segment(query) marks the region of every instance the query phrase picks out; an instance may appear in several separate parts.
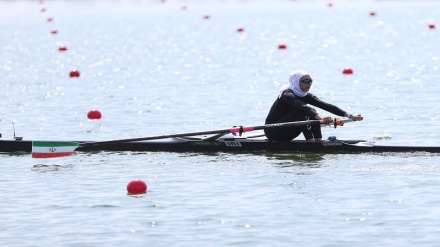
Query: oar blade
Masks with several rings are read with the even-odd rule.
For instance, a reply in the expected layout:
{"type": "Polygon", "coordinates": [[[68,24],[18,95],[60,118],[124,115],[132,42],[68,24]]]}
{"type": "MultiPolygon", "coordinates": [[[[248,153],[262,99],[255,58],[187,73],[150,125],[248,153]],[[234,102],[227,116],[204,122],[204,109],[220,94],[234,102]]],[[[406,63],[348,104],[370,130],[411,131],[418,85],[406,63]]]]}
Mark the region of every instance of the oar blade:
{"type": "Polygon", "coordinates": [[[51,158],[68,156],[72,155],[73,151],[79,146],[78,142],[56,141],[33,141],[32,144],[32,158],[51,158]]]}

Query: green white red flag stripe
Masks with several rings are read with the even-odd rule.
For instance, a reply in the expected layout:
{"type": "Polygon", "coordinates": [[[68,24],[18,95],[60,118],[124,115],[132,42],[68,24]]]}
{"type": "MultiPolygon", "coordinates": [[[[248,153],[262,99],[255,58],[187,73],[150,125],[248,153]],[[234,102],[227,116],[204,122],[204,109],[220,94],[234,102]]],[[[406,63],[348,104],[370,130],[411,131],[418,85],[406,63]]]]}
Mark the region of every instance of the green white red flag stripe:
{"type": "Polygon", "coordinates": [[[72,154],[75,149],[79,146],[78,142],[53,141],[52,141],[33,141],[32,144],[32,158],[46,158],[59,157],[68,156],[72,154]]]}

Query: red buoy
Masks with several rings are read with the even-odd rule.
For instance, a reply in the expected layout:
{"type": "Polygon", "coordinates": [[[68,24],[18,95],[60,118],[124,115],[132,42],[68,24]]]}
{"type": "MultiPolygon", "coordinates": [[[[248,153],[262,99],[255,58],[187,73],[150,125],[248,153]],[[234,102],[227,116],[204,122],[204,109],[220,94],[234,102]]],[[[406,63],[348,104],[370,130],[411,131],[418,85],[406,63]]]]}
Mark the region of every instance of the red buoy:
{"type": "Polygon", "coordinates": [[[46,8],[41,8],[41,12],[45,12],[46,10],[46,8]]]}
{"type": "Polygon", "coordinates": [[[430,29],[434,29],[435,27],[435,23],[429,23],[428,26],[430,29]]]}
{"type": "Polygon", "coordinates": [[[53,28],[55,29],[51,29],[50,33],[51,31],[51,34],[57,34],[58,33],[57,29],[53,28]]]}
{"type": "Polygon", "coordinates": [[[52,17],[48,17],[47,20],[49,22],[50,22],[54,19],[52,17]]]}
{"type": "Polygon", "coordinates": [[[210,17],[210,15],[206,14],[202,17],[205,19],[209,19],[210,17]]]}
{"type": "Polygon", "coordinates": [[[186,10],[187,8],[187,6],[183,5],[181,8],[181,10],[186,10]]]}
{"type": "MultiPolygon", "coordinates": [[[[59,47],[59,51],[66,51],[67,50],[67,46],[65,45],[60,45],[59,47]]],[[[78,75],[79,77],[79,72],[78,75]]]]}
{"type": "Polygon", "coordinates": [[[102,115],[100,111],[96,109],[93,109],[89,111],[87,115],[88,118],[94,120],[100,119],[102,115]]]}
{"type": "Polygon", "coordinates": [[[74,69],[70,71],[69,76],[72,77],[79,77],[80,76],[80,72],[78,70],[74,69]]]}
{"type": "Polygon", "coordinates": [[[237,32],[243,32],[244,30],[244,28],[243,27],[239,27],[235,30],[237,30],[237,32]]]}
{"type": "Polygon", "coordinates": [[[374,11],[370,11],[370,16],[375,16],[376,14],[376,12],[374,11]]]}
{"type": "Polygon", "coordinates": [[[128,194],[142,194],[146,193],[147,189],[147,187],[146,183],[142,180],[131,180],[127,185],[127,190],[128,194]]]}
{"type": "Polygon", "coordinates": [[[353,72],[352,68],[348,67],[345,67],[342,71],[343,74],[353,74],[353,72]]]}
{"type": "Polygon", "coordinates": [[[285,43],[279,43],[278,48],[279,49],[286,49],[287,47],[285,43]]]}
{"type": "Polygon", "coordinates": [[[332,2],[328,2],[327,5],[329,7],[333,7],[333,3],[332,2]]]}

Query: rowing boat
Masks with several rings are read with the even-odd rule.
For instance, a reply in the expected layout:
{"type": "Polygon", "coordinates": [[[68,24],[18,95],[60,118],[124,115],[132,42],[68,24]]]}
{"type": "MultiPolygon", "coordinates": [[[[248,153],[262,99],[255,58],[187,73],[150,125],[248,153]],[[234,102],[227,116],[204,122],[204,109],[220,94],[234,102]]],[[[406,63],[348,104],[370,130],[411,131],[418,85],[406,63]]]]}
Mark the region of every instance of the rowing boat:
{"type": "MultiPolygon", "coordinates": [[[[259,153],[263,152],[282,153],[336,153],[340,154],[357,153],[376,153],[417,152],[440,153],[440,146],[418,146],[412,145],[406,146],[379,145],[361,140],[339,140],[335,138],[320,142],[309,142],[298,140],[278,142],[269,140],[263,135],[248,135],[244,132],[264,129],[312,125],[329,125],[319,120],[309,120],[305,121],[280,123],[246,127],[242,126],[225,129],[146,137],[100,141],[37,141],[25,140],[21,137],[15,137],[14,129],[14,140],[0,140],[0,153],[32,153],[33,158],[43,158],[67,156],[72,154],[74,150],[78,152],[98,152],[102,151],[121,152],[182,152],[205,153],[221,152],[230,153],[259,153]]],[[[332,123],[335,128],[353,120],[346,118],[335,118],[332,123]]]]}
{"type": "MultiPolygon", "coordinates": [[[[259,153],[264,152],[287,153],[330,153],[345,154],[358,153],[417,152],[440,153],[440,146],[411,146],[379,145],[361,140],[338,140],[309,143],[302,140],[296,140],[285,142],[272,142],[263,137],[253,137],[235,136],[228,134],[215,139],[211,136],[193,137],[181,137],[169,138],[158,140],[123,142],[102,144],[98,145],[82,145],[96,142],[84,141],[78,141],[80,144],[76,151],[81,152],[98,152],[102,151],[121,152],[131,151],[132,152],[180,152],[203,153],[225,152],[226,153],[259,153]]],[[[32,141],[28,140],[0,140],[0,153],[28,153],[32,152],[32,141]]]]}

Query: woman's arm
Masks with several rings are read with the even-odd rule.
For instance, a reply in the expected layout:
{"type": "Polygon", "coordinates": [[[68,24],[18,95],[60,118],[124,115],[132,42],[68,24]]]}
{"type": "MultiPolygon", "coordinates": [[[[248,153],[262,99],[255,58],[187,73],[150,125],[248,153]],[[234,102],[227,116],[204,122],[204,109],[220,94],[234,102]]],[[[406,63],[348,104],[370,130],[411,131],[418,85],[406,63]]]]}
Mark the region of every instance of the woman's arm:
{"type": "MultiPolygon", "coordinates": [[[[359,121],[363,120],[363,116],[360,114],[356,114],[356,115],[348,113],[340,108],[332,104],[325,102],[321,100],[316,96],[312,94],[309,93],[309,101],[308,103],[315,106],[339,116],[347,117],[353,120],[354,121],[359,121]]],[[[318,114],[315,119],[319,120],[323,120],[326,121],[326,120],[323,116],[318,114]]]]}

